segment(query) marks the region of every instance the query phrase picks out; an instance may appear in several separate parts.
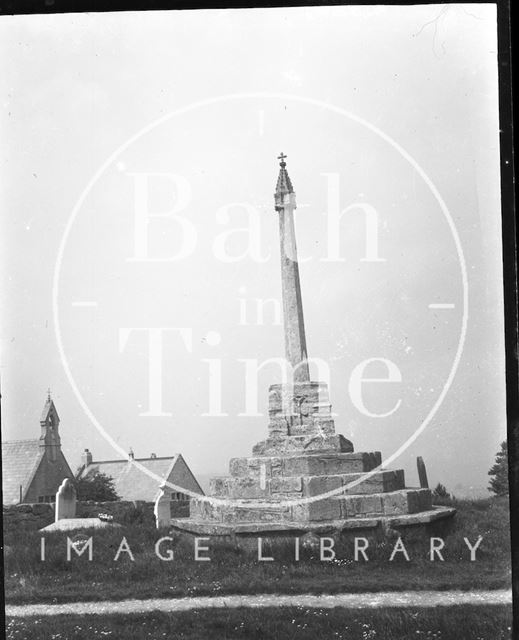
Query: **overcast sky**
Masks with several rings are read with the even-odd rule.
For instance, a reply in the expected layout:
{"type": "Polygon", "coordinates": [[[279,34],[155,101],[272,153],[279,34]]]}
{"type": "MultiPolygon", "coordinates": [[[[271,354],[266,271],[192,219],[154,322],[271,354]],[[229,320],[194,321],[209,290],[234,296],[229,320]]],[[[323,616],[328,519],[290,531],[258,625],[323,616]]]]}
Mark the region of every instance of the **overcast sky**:
{"type": "Polygon", "coordinates": [[[1,326],[2,439],[38,437],[40,412],[50,385],[61,420],[62,446],[73,470],[87,446],[97,460],[121,457],[98,431],[81,402],[125,452],[132,447],[137,457],[182,453],[196,475],[225,474],[229,457],[249,455],[253,444],[267,436],[267,385],[281,380],[275,365],[266,366],[259,375],[258,416],[246,416],[246,359],[262,361],[283,355],[282,328],[268,309],[262,325],[256,324],[253,299],[280,299],[278,229],[273,200],[280,151],[284,151],[299,205],[296,214],[302,288],[309,355],[328,362],[336,430],[352,440],[356,450],[380,450],[387,459],[419,428],[439,398],[452,370],[463,329],[463,277],[454,226],[466,264],[469,303],[466,340],[452,385],[426,429],[392,466],[406,469],[408,485],[417,485],[416,455],[424,457],[432,485],[440,481],[457,495],[485,491],[488,470],[505,434],[503,322],[500,222],[496,13],[494,5],[433,5],[412,7],[328,7],[4,17],[0,20],[1,162],[1,326]],[[150,414],[148,328],[165,328],[160,393],[161,416],[150,414]],[[359,364],[376,358],[364,377],[388,377],[387,361],[394,363],[402,382],[364,384],[361,407],[351,392],[351,378],[359,364]],[[209,367],[221,367],[221,412],[226,416],[209,416],[209,367]],[[144,205],[150,214],[172,212],[179,216],[150,218],[146,244],[136,216],[144,205]],[[366,210],[375,216],[377,247],[366,248],[366,210]],[[54,276],[59,335],[52,309],[54,276]],[[336,228],[332,216],[349,208],[336,228]],[[149,178],[143,201],[144,173],[163,174],[149,178]]]}

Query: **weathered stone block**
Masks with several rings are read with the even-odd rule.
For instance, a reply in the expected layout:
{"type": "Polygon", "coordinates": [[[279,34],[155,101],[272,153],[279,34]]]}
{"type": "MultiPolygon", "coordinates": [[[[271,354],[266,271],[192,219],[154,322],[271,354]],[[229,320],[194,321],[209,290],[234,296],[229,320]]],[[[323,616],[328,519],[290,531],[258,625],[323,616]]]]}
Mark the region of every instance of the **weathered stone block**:
{"type": "Polygon", "coordinates": [[[331,413],[328,390],[326,383],[320,382],[307,382],[299,383],[290,384],[272,385],[269,390],[269,432],[271,437],[283,434],[289,436],[306,436],[323,434],[332,435],[336,432],[331,413]]]}
{"type": "Polygon", "coordinates": [[[299,407],[303,408],[304,412],[312,411],[314,413],[319,410],[330,406],[328,387],[326,383],[317,381],[298,383],[300,382],[296,382],[292,385],[286,384],[277,384],[269,386],[269,411],[287,414],[297,414],[299,407]]]}
{"type": "MultiPolygon", "coordinates": [[[[353,495],[358,494],[367,494],[391,492],[405,488],[404,470],[384,470],[373,475],[350,488],[345,488],[345,493],[353,495]]],[[[363,477],[364,474],[346,474],[343,476],[343,483],[345,487],[352,482],[363,477]]]]}
{"type": "Polygon", "coordinates": [[[414,513],[432,508],[431,492],[427,489],[407,489],[389,493],[383,495],[384,513],[387,515],[397,515],[414,513]]]}
{"type": "Polygon", "coordinates": [[[341,518],[348,518],[363,517],[373,515],[379,515],[383,513],[382,498],[378,495],[364,495],[360,496],[345,496],[337,498],[341,508],[341,518]]]}
{"type": "Polygon", "coordinates": [[[333,497],[309,503],[295,505],[291,507],[291,514],[293,521],[300,522],[307,522],[337,520],[341,519],[341,509],[340,502],[333,497]]]}
{"type": "Polygon", "coordinates": [[[300,494],[303,489],[302,477],[279,477],[277,478],[272,478],[269,483],[270,487],[270,494],[277,494],[282,493],[287,494],[296,493],[300,494]]]}
{"type": "Polygon", "coordinates": [[[269,522],[273,523],[287,521],[289,513],[288,507],[274,506],[271,508],[259,508],[254,505],[248,506],[227,506],[222,506],[223,518],[223,523],[269,522]]]}
{"type": "Polygon", "coordinates": [[[373,467],[371,454],[367,453],[342,453],[338,454],[326,454],[302,456],[285,459],[285,475],[336,475],[350,473],[370,471],[373,467]]]}
{"type": "Polygon", "coordinates": [[[215,505],[214,505],[209,502],[196,499],[192,499],[190,507],[190,516],[195,520],[206,520],[217,521],[220,519],[220,515],[215,505]]]}
{"type": "Polygon", "coordinates": [[[293,455],[318,452],[328,453],[353,452],[353,444],[340,434],[337,434],[328,436],[317,433],[308,435],[303,434],[285,437],[272,437],[260,442],[253,446],[253,456],[280,456],[293,455]]]}
{"type": "Polygon", "coordinates": [[[232,476],[243,476],[248,475],[248,467],[249,469],[248,461],[249,459],[245,457],[240,457],[236,458],[231,458],[229,462],[229,471],[232,476]]]}
{"type": "Polygon", "coordinates": [[[290,427],[290,421],[284,416],[271,416],[269,422],[268,428],[270,437],[283,437],[289,435],[290,427]]]}
{"type": "Polygon", "coordinates": [[[381,452],[376,451],[378,452],[370,452],[371,462],[371,468],[375,468],[381,465],[382,461],[381,454],[381,452]]]}
{"type": "Polygon", "coordinates": [[[227,493],[228,497],[232,499],[247,499],[256,498],[258,499],[266,497],[268,494],[266,481],[263,488],[262,488],[258,477],[244,477],[240,478],[228,478],[227,493]]]}
{"type": "Polygon", "coordinates": [[[283,476],[283,459],[278,457],[248,457],[246,458],[234,458],[230,460],[229,468],[231,476],[238,477],[245,477],[260,476],[264,467],[265,478],[283,476]]]}
{"type": "Polygon", "coordinates": [[[386,515],[393,515],[404,514],[408,512],[407,510],[408,500],[406,490],[401,491],[393,492],[384,495],[383,500],[383,510],[386,515]]]}
{"type": "Polygon", "coordinates": [[[225,477],[214,477],[210,479],[209,487],[210,485],[210,495],[219,496],[228,496],[228,490],[229,478],[225,477]]]}
{"type": "Polygon", "coordinates": [[[303,478],[304,488],[304,496],[317,496],[330,491],[337,489],[343,485],[342,476],[308,476],[303,478]]]}
{"type": "Polygon", "coordinates": [[[432,508],[432,495],[429,489],[424,488],[422,489],[412,490],[408,490],[408,513],[416,513],[422,511],[426,511],[432,508]]]}

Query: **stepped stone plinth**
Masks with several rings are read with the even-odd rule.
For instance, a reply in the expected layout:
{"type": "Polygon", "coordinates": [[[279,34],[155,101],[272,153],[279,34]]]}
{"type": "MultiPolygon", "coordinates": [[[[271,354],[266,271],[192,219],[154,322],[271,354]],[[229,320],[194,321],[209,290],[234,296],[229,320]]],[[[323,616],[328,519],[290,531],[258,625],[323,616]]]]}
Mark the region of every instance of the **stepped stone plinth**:
{"type": "Polygon", "coordinates": [[[212,478],[208,495],[216,500],[192,499],[189,519],[172,519],[175,527],[195,533],[217,534],[317,530],[321,529],[370,528],[382,525],[398,525],[426,523],[451,514],[453,509],[432,507],[431,490],[423,488],[405,488],[404,470],[381,469],[381,452],[354,452],[352,443],[336,432],[326,384],[311,382],[292,385],[271,385],[269,393],[269,438],[253,446],[253,456],[230,459],[228,476],[212,478]],[[330,492],[334,493],[321,499],[314,499],[330,492]]]}

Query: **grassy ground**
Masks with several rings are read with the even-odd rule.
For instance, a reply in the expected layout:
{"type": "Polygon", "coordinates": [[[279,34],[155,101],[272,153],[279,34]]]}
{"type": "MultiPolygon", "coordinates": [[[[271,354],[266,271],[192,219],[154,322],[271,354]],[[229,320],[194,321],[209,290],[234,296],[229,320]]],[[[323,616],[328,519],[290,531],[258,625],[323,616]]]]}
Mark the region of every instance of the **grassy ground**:
{"type": "Polygon", "coordinates": [[[73,556],[70,562],[66,560],[67,533],[46,535],[46,562],[40,560],[40,532],[26,533],[6,538],[5,577],[6,600],[10,603],[57,602],[84,600],[118,600],[128,598],[172,597],[237,593],[327,593],[396,590],[510,588],[510,549],[507,499],[493,499],[455,503],[458,510],[449,535],[445,537],[444,562],[431,562],[428,557],[429,539],[417,536],[403,538],[411,561],[405,561],[400,552],[392,563],[389,558],[395,542],[370,539],[369,562],[353,561],[353,540],[337,541],[336,560],[329,562],[320,561],[318,551],[302,548],[300,562],[295,562],[293,544],[283,543],[263,551],[275,558],[273,562],[258,562],[257,552],[241,549],[213,540],[208,543],[211,562],[194,562],[193,538],[173,533],[174,561],[164,562],[155,557],[154,541],[169,533],[131,524],[119,530],[90,532],[93,537],[93,560],[89,561],[85,552],[81,557],[73,556]],[[471,562],[469,551],[463,540],[466,536],[473,544],[479,536],[484,536],[475,562],[471,562]],[[131,561],[125,552],[116,563],[113,558],[124,535],[136,560],[131,561]]]}
{"type": "Polygon", "coordinates": [[[153,613],[138,615],[61,616],[44,618],[8,619],[6,637],[10,640],[20,639],[59,640],[103,638],[124,639],[135,637],[137,628],[139,640],[171,638],[186,640],[221,639],[259,640],[275,638],[286,640],[342,640],[426,640],[503,640],[512,638],[511,626],[512,622],[511,608],[504,606],[461,606],[433,609],[383,609],[364,611],[335,609],[274,608],[270,609],[202,610],[175,614],[153,613]]]}

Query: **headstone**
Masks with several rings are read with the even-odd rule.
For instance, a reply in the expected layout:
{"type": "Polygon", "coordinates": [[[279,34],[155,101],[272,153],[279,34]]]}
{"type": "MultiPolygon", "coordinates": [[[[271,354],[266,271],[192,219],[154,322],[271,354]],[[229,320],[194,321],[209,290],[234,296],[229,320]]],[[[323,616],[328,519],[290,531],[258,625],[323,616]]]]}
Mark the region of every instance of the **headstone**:
{"type": "Polygon", "coordinates": [[[63,519],[68,519],[75,518],[76,514],[76,491],[73,483],[69,478],[65,478],[60,486],[56,495],[56,501],[55,520],[56,522],[63,519]]]}
{"type": "Polygon", "coordinates": [[[420,486],[422,488],[429,488],[428,480],[427,475],[425,464],[422,457],[417,457],[417,466],[419,478],[420,486]]]}
{"type": "Polygon", "coordinates": [[[164,485],[160,488],[160,492],[155,502],[154,509],[154,514],[157,528],[169,526],[171,521],[171,501],[169,496],[166,492],[166,485],[164,485]]]}

